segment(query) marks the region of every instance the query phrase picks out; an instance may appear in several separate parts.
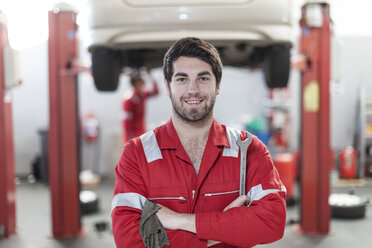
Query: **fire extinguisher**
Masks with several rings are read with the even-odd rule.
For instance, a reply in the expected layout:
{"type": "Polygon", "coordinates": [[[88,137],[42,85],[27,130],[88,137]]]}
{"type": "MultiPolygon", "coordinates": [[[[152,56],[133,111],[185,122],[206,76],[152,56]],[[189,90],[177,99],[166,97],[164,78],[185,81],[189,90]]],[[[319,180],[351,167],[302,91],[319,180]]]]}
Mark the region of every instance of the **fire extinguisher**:
{"type": "Polygon", "coordinates": [[[340,158],[340,174],[342,178],[348,178],[348,179],[357,177],[356,176],[357,170],[357,154],[355,149],[351,146],[347,146],[346,148],[341,151],[340,158]]]}
{"type": "Polygon", "coordinates": [[[92,113],[88,113],[84,115],[83,114],[82,123],[83,135],[84,139],[88,141],[89,142],[93,142],[97,140],[98,134],[98,121],[94,114],[92,113]]]}

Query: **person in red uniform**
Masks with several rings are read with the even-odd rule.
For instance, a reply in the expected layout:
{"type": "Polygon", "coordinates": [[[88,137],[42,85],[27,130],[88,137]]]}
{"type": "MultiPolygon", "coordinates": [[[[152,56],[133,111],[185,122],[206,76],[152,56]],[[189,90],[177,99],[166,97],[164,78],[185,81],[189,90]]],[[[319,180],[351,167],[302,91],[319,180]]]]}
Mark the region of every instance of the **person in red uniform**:
{"type": "Polygon", "coordinates": [[[156,81],[151,78],[149,73],[146,71],[147,74],[152,80],[153,85],[152,90],[146,90],[144,81],[139,72],[133,71],[130,77],[130,82],[133,88],[130,92],[125,92],[124,99],[122,107],[123,111],[122,125],[123,129],[123,144],[127,143],[131,139],[138,136],[142,135],[146,130],[144,118],[145,116],[145,105],[148,98],[154,96],[158,95],[159,92],[156,81]]]}
{"type": "Polygon", "coordinates": [[[148,200],[161,206],[156,215],[165,229],[169,242],[169,247],[250,247],[260,244],[267,244],[278,240],[283,236],[286,219],[285,190],[266,147],[258,138],[244,131],[235,130],[217,122],[213,117],[213,109],[216,98],[220,91],[222,72],[222,64],[216,48],[209,43],[199,39],[187,37],[178,41],[170,47],[164,58],[163,72],[165,85],[173,107],[171,118],[167,123],[134,139],[130,140],[124,148],[116,168],[116,181],[112,203],[112,224],[114,237],[117,247],[145,247],[139,228],[144,206],[148,200]],[[238,139],[244,140],[248,134],[253,139],[247,152],[245,189],[247,193],[239,197],[240,169],[240,150],[236,143],[238,139]]]}

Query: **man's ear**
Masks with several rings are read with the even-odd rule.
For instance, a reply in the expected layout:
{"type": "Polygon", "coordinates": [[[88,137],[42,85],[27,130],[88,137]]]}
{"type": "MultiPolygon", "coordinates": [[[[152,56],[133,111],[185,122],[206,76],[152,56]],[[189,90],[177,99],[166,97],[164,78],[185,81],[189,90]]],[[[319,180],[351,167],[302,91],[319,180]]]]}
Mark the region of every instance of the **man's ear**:
{"type": "Polygon", "coordinates": [[[170,96],[170,91],[168,83],[165,77],[164,77],[163,81],[165,85],[167,95],[168,95],[169,98],[170,96]]]}
{"type": "Polygon", "coordinates": [[[219,95],[220,94],[220,90],[221,80],[217,85],[216,94],[219,95]]]}

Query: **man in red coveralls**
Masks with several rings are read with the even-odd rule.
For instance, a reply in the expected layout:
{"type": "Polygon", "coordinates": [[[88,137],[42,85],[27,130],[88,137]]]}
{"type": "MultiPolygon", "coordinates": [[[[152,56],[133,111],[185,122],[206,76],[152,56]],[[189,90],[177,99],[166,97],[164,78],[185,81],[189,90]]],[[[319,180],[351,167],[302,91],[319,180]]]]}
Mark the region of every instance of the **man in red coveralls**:
{"type": "Polygon", "coordinates": [[[163,69],[167,92],[173,106],[171,119],[167,123],[128,142],[124,149],[116,168],[116,182],[112,204],[112,217],[113,233],[117,247],[144,247],[139,227],[144,208],[150,201],[161,206],[156,215],[165,229],[171,247],[247,247],[274,242],[283,236],[286,218],[285,189],[274,166],[268,151],[264,144],[251,134],[230,128],[217,122],[213,117],[213,107],[220,88],[222,73],[222,64],[218,53],[214,46],[197,38],[183,38],[172,45],[165,55],[163,69]],[[239,196],[240,168],[240,150],[236,143],[238,139],[244,140],[249,135],[253,139],[247,151],[245,195],[239,196]]]}
{"type": "MultiPolygon", "coordinates": [[[[130,78],[130,82],[133,88],[130,92],[125,92],[123,104],[123,117],[122,121],[123,131],[123,144],[127,143],[131,139],[138,136],[142,135],[146,131],[144,118],[145,116],[145,105],[148,98],[153,96],[158,95],[158,88],[155,80],[152,80],[153,86],[152,90],[145,90],[145,84],[143,79],[138,71],[132,71],[130,78]]],[[[150,76],[150,74],[146,71],[147,75],[150,76]]]]}

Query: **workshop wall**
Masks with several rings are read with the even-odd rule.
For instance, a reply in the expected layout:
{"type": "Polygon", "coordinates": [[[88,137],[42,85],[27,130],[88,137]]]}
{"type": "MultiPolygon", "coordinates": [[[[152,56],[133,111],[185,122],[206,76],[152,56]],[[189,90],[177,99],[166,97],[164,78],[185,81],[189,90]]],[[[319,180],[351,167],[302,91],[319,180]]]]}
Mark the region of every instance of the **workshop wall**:
{"type": "Polygon", "coordinates": [[[372,101],[372,73],[370,59],[372,56],[372,51],[371,47],[372,41],[372,37],[348,37],[340,37],[342,44],[341,61],[340,65],[341,75],[341,81],[337,84],[331,85],[331,146],[337,151],[341,150],[347,145],[352,144],[354,136],[357,131],[357,124],[358,110],[359,92],[363,89],[367,100],[372,101]]]}
{"type": "MultiPolygon", "coordinates": [[[[47,44],[46,42],[21,52],[21,69],[23,80],[23,85],[13,90],[13,112],[16,173],[21,176],[31,174],[31,162],[41,151],[39,129],[47,127],[49,117],[47,44]]],[[[363,85],[368,100],[372,100],[372,72],[369,67],[369,59],[372,55],[370,47],[372,43],[372,38],[356,38],[347,37],[342,38],[343,44],[341,60],[341,71],[342,79],[336,90],[332,89],[331,106],[331,144],[335,150],[341,149],[351,142],[356,128],[355,122],[359,89],[363,85]]],[[[79,76],[79,106],[81,115],[91,110],[95,113],[100,123],[100,135],[99,144],[88,149],[82,142],[82,156],[83,162],[82,169],[94,169],[103,174],[112,175],[113,170],[121,151],[120,137],[121,133],[120,116],[121,104],[123,92],[129,87],[128,78],[122,75],[118,91],[111,93],[102,93],[95,90],[91,76],[86,72],[79,76]],[[86,159],[93,156],[94,160],[86,159]]],[[[221,93],[217,98],[215,109],[215,118],[221,122],[240,129],[243,122],[247,117],[262,114],[268,97],[268,92],[264,84],[262,72],[258,70],[248,70],[226,67],[223,72],[221,93]]],[[[161,95],[147,102],[148,109],[146,117],[147,127],[151,129],[169,119],[171,108],[162,80],[162,72],[160,68],[151,71],[160,85],[161,95]]],[[[300,111],[300,72],[293,71],[290,77],[291,93],[293,101],[292,108],[290,146],[292,150],[299,146],[298,131],[300,111]]],[[[84,51],[82,57],[88,56],[84,51]]]]}
{"type": "Polygon", "coordinates": [[[20,67],[22,78],[22,85],[13,89],[13,114],[15,157],[16,175],[27,175],[31,173],[31,165],[37,154],[41,153],[41,140],[37,130],[47,127],[49,119],[48,78],[48,52],[46,42],[20,52],[20,67]]]}

